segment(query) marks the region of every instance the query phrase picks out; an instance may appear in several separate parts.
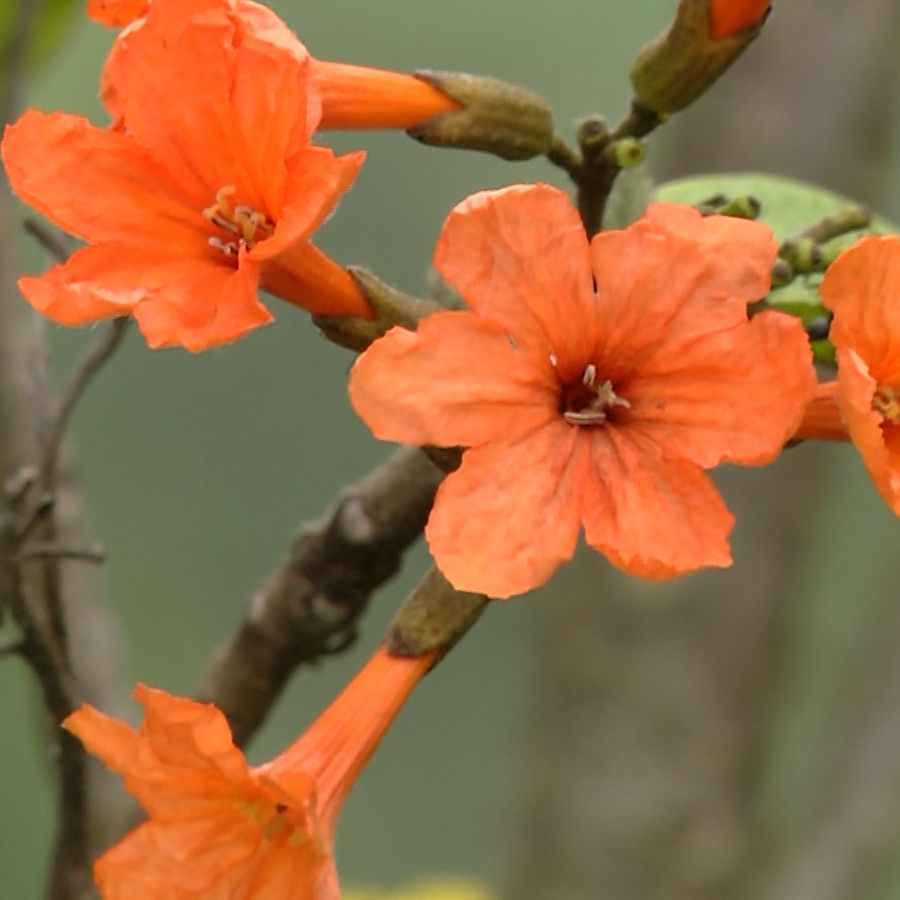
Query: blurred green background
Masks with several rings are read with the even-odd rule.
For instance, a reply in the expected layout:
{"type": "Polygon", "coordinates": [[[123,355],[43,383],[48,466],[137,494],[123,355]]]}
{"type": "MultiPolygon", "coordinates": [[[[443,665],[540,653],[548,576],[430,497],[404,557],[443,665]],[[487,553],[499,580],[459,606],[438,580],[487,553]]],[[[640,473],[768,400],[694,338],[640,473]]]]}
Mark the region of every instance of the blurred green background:
{"type": "MultiPolygon", "coordinates": [[[[73,428],[78,463],[88,491],[90,524],[110,555],[104,573],[107,601],[121,622],[127,677],[177,692],[191,692],[216,645],[226,638],[262,577],[280,560],[297,525],[318,515],[344,483],[361,476],[392,449],[374,441],[349,408],[343,382],[352,357],[321,339],[304,314],[272,300],[277,323],[232,346],[195,357],[181,351],[149,352],[135,333],[90,391],[79,410],[73,428]]],[[[565,591],[593,595],[602,572],[605,585],[622,585],[601,559],[583,555],[575,571],[534,595],[495,608],[414,697],[346,804],[337,849],[345,884],[398,884],[424,872],[451,871],[473,874],[499,886],[508,863],[522,744],[531,725],[536,635],[545,610],[565,591]]],[[[426,68],[474,71],[525,84],[549,98],[561,130],[571,137],[575,117],[596,110],[617,119],[628,100],[627,67],[636,48],[664,25],[674,4],[668,0],[621,4],[582,0],[458,0],[454,5],[395,0],[389,4],[331,0],[327,2],[272,3],[318,57],[405,69],[426,68]]],[[[821,489],[829,498],[816,522],[795,511],[801,526],[818,529],[803,579],[789,586],[798,609],[812,609],[800,652],[802,659],[772,776],[785,810],[804,791],[803,774],[860,620],[887,599],[897,599],[896,522],[879,501],[852,449],[801,448],[789,465],[800,478],[811,454],[828,453],[837,460],[821,489]]],[[[320,233],[320,245],[340,261],[365,265],[405,290],[421,292],[433,242],[447,210],[473,191],[521,181],[565,182],[542,160],[511,165],[486,156],[425,148],[398,134],[326,134],[323,139],[340,150],[366,147],[369,161],[339,211],[320,233]]],[[[52,829],[52,789],[42,751],[36,692],[21,665],[2,662],[0,794],[4,801],[0,862],[4,899],[37,900],[52,829]]],[[[260,762],[290,742],[370,653],[395,605],[427,565],[421,546],[409,555],[402,577],[381,591],[365,619],[362,640],[348,655],[298,674],[249,754],[260,762]]],[[[64,43],[28,84],[27,103],[46,109],[65,109],[104,122],[96,94],[97,77],[113,34],[75,14],[64,43]]],[[[51,326],[52,366],[62,378],[92,335],[51,326]]],[[[21,269],[36,272],[46,264],[41,251],[23,240],[21,269]]],[[[900,189],[895,182],[880,211],[900,216],[900,189]]],[[[725,576],[713,573],[701,577],[704,592],[714,596],[725,576]]],[[[765,472],[742,473],[743,480],[779,478],[780,464],[765,472]]],[[[737,552],[735,567],[750,582],[757,576],[737,552]]],[[[690,159],[668,163],[673,172],[692,173],[690,159]]]]}

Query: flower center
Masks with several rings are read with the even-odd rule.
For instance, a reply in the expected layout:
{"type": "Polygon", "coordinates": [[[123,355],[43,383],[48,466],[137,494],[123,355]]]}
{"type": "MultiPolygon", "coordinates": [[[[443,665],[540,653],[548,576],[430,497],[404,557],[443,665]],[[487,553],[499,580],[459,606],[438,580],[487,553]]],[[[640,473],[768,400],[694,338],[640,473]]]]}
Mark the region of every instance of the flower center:
{"type": "Polygon", "coordinates": [[[217,235],[209,237],[208,242],[214,248],[220,251],[227,257],[236,259],[241,248],[251,249],[258,241],[270,237],[275,227],[265,214],[241,204],[233,204],[232,200],[238,189],[233,184],[220,189],[216,194],[215,203],[203,210],[202,215],[212,224],[225,233],[225,239],[217,235]]]}
{"type": "Polygon", "coordinates": [[[259,827],[263,838],[268,841],[273,842],[284,838],[292,846],[298,846],[309,839],[306,829],[297,824],[290,808],[281,802],[273,804],[260,800],[255,801],[235,800],[236,805],[239,811],[255,825],[259,827]]]}
{"type": "Polygon", "coordinates": [[[587,426],[602,424],[609,420],[609,411],[616,407],[630,408],[630,403],[624,398],[617,395],[610,380],[598,383],[596,366],[592,363],[587,365],[580,381],[563,387],[561,398],[561,409],[564,418],[569,424],[587,426]]]}
{"type": "Polygon", "coordinates": [[[885,423],[894,424],[900,424],[900,390],[894,387],[887,385],[879,385],[873,397],[872,404],[873,410],[879,413],[883,418],[885,423]]]}

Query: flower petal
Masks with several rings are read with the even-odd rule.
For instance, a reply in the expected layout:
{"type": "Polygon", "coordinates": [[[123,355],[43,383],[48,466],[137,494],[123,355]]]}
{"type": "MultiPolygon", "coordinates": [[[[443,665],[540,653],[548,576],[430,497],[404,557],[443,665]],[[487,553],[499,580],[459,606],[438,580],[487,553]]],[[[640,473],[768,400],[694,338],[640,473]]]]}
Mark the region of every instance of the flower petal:
{"type": "Polygon", "coordinates": [[[354,408],[378,438],[402,443],[476,446],[492,440],[514,441],[558,418],[557,396],[551,364],[523,347],[513,344],[502,326],[463,310],[437,313],[420,322],[417,332],[395,327],[359,356],[351,372],[349,391],[354,408]]]}
{"type": "Polygon", "coordinates": [[[182,346],[191,351],[196,352],[232,342],[248,332],[273,321],[272,315],[257,297],[258,266],[243,257],[238,271],[214,264],[196,264],[184,277],[160,287],[158,291],[135,307],[133,314],[149,346],[154,349],[173,346],[182,346]]]}
{"type": "Polygon", "coordinates": [[[746,322],[746,304],[767,294],[777,246],[770,229],[758,223],[715,216],[703,218],[694,210],[669,204],[651,205],[646,217],[624,230],[599,233],[591,244],[594,273],[598,288],[595,362],[602,377],[616,381],[644,368],[653,355],[676,357],[700,337],[746,322]]]}
{"type": "Polygon", "coordinates": [[[771,0],[713,0],[710,9],[710,25],[712,37],[717,40],[727,37],[754,26],[758,24],[770,6],[771,0]]]}
{"type": "Polygon", "coordinates": [[[545,184],[523,185],[475,194],[457,206],[448,216],[435,249],[434,265],[461,294],[474,312],[501,325],[516,341],[545,355],[557,354],[562,379],[581,376],[593,343],[594,297],[586,234],[577,212],[565,193],[545,184]]]}
{"type": "Polygon", "coordinates": [[[482,593],[501,599],[533,589],[547,581],[559,565],[573,556],[579,531],[580,496],[586,472],[588,443],[586,433],[556,420],[517,440],[491,444],[466,451],[460,468],[448,476],[439,489],[426,530],[427,541],[439,569],[456,589],[482,593]]]}
{"type": "Polygon", "coordinates": [[[2,156],[10,184],[17,195],[66,231],[92,242],[114,242],[122,244],[152,243],[156,248],[175,248],[196,242],[205,225],[198,212],[191,209],[166,172],[132,139],[123,133],[97,128],[83,118],[62,113],[45,113],[30,109],[4,131],[2,156]]]}
{"type": "Polygon", "coordinates": [[[727,540],[735,521],[708,477],[694,463],[666,459],[653,443],[627,429],[614,426],[593,431],[590,474],[585,480],[582,511],[587,543],[607,556],[612,564],[630,574],[652,579],[665,579],[709,566],[728,567],[732,560],[727,540]]]}
{"type": "Polygon", "coordinates": [[[276,228],[271,237],[258,243],[250,252],[251,258],[260,261],[272,259],[308,237],[333,211],[354,180],[365,158],[363,151],[337,156],[330,149],[319,147],[306,147],[296,152],[289,161],[290,169],[282,202],[274,213],[276,228]]]}
{"type": "Polygon", "coordinates": [[[66,718],[60,725],[78,738],[89,752],[103,760],[110,769],[123,774],[131,764],[139,737],[135,729],[126,723],[108,716],[88,704],[84,704],[66,718]]]}
{"type": "Polygon", "coordinates": [[[815,389],[816,380],[807,336],[799,320],[775,311],[757,315],[751,322],[698,338],[679,353],[655,355],[639,372],[616,387],[632,406],[619,419],[655,441],[667,457],[689,460],[706,469],[726,460],[756,466],[773,460],[795,432],[815,389]]]}
{"type": "Polygon", "coordinates": [[[174,858],[161,847],[158,841],[160,826],[151,821],[140,826],[97,860],[94,870],[95,878],[105,900],[133,900],[137,898],[156,898],[160,900],[231,900],[240,894],[235,891],[244,882],[249,861],[254,856],[258,841],[251,846],[241,848],[241,854],[235,857],[218,845],[193,855],[188,864],[174,858]]]}
{"type": "Polygon", "coordinates": [[[206,259],[187,256],[171,257],[161,256],[139,248],[103,244],[81,248],[64,264],[53,268],[42,277],[21,279],[20,288],[35,308],[62,324],[83,325],[101,318],[133,313],[151,348],[180,345],[195,351],[226,343],[272,320],[272,316],[257,298],[258,265],[242,257],[239,271],[220,264],[210,255],[206,259]]]}
{"type": "Polygon", "coordinates": [[[237,189],[235,201],[277,218],[287,181],[287,159],[303,146],[316,123],[317,104],[309,101],[311,82],[308,71],[308,55],[301,59],[295,47],[292,51],[253,36],[234,15],[231,4],[180,0],[155,0],[145,23],[120,37],[122,60],[116,63],[115,86],[126,128],[165,165],[199,211],[211,204],[218,189],[233,184],[237,189]]]}
{"type": "Polygon", "coordinates": [[[864,237],[842,254],[828,269],[820,289],[824,304],[835,314],[829,337],[837,348],[852,348],[866,365],[871,375],[879,384],[900,383],[900,236],[864,237]]]}
{"type": "Polygon", "coordinates": [[[129,24],[136,19],[146,14],[150,4],[148,0],[88,0],[87,15],[93,20],[111,27],[121,27],[129,24]]]}
{"type": "Polygon", "coordinates": [[[843,418],[847,424],[851,439],[860,453],[872,480],[885,502],[896,515],[900,515],[900,426],[884,423],[882,417],[872,409],[872,403],[877,384],[870,374],[863,358],[852,349],[838,347],[839,378],[838,383],[838,397],[843,418]]]}

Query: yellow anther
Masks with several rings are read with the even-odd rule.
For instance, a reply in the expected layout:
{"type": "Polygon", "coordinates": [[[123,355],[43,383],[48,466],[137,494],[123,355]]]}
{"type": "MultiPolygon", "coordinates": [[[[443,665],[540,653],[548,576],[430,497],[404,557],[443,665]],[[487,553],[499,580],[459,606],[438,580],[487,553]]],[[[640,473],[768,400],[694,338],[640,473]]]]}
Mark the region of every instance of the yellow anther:
{"type": "MultiPolygon", "coordinates": [[[[233,185],[228,185],[217,191],[214,204],[203,210],[202,215],[212,224],[237,236],[241,244],[251,248],[257,240],[269,237],[274,229],[274,224],[270,222],[265,214],[245,205],[231,203],[238,189],[233,185]]],[[[224,242],[219,238],[210,238],[210,245],[223,252],[227,256],[236,256],[239,248],[237,242],[224,242]]]]}
{"type": "Polygon", "coordinates": [[[900,424],[900,393],[897,388],[890,386],[879,386],[873,397],[872,404],[873,410],[879,413],[883,417],[885,421],[891,424],[900,424]]]}
{"type": "Polygon", "coordinates": [[[569,424],[586,426],[602,424],[608,420],[608,411],[615,407],[631,408],[629,401],[617,395],[610,379],[597,385],[597,370],[595,365],[592,363],[587,365],[583,373],[580,385],[564,394],[563,405],[563,417],[569,424]]]}

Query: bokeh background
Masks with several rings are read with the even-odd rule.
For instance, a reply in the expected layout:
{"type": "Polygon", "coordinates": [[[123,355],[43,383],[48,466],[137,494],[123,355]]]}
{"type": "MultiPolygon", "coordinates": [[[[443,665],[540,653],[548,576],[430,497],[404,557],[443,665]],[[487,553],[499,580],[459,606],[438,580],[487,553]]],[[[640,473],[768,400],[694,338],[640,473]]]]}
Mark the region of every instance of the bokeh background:
{"type": "MultiPolygon", "coordinates": [[[[433,871],[471,874],[517,900],[737,897],[900,898],[900,674],[894,661],[900,641],[900,527],[877,497],[851,447],[795,448],[769,469],[728,472],[719,480],[738,515],[734,568],[662,586],[631,583],[590,552],[536,594],[496,606],[415,695],[352,795],[339,830],[338,855],[345,883],[395,885],[433,871]]],[[[351,356],[321,339],[304,314],[273,301],[278,322],[233,346],[199,355],[148,351],[135,333],[93,386],[73,422],[74,454],[87,491],[90,525],[109,553],[98,587],[117,624],[119,641],[85,638],[85,655],[107,655],[127,687],[139,680],[179,693],[191,693],[214,650],[236,624],[252,592],[283,555],[299,524],[319,515],[340,488],[388,455],[350,411],[344,387],[351,356]]],[[[897,138],[897,11],[892,0],[780,2],[762,38],[711,94],[652,138],[650,166],[659,177],[758,168],[819,181],[900,220],[897,138]]],[[[451,3],[271,2],[318,57],[405,69],[471,70],[527,85],[548,97],[562,133],[572,136],[576,117],[598,111],[617,119],[628,105],[627,64],[638,47],[667,23],[674,0],[621,4],[582,0],[461,0],[451,3]]],[[[356,185],[321,234],[321,246],[342,262],[365,265],[406,291],[421,292],[434,241],[446,211],[473,191],[523,181],[566,182],[544,161],[510,164],[486,156],[425,148],[398,133],[326,135],[336,149],[366,148],[370,156],[356,185]]],[[[39,898],[52,830],[52,793],[38,696],[23,665],[0,661],[0,895],[15,900],[39,898]]],[[[322,666],[301,670],[249,752],[260,762],[290,742],[371,652],[395,606],[428,565],[422,546],[409,553],[403,574],[375,597],[356,648],[322,666]]],[[[76,11],[55,54],[32,71],[26,102],[104,120],[95,85],[113,35],[76,11]]],[[[64,378],[92,335],[49,327],[53,372],[64,378]]],[[[44,252],[23,238],[18,262],[23,273],[46,266],[44,252]]]]}

